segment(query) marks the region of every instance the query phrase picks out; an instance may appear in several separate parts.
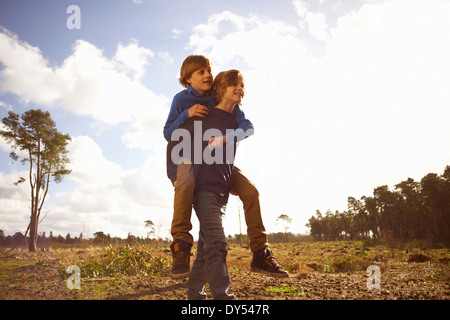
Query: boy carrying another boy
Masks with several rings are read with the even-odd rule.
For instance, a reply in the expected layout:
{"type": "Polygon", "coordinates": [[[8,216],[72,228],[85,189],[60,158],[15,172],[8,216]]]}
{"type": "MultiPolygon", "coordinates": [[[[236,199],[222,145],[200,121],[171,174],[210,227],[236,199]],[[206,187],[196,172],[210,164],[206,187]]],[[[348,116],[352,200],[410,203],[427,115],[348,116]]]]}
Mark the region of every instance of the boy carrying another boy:
{"type": "Polygon", "coordinates": [[[179,129],[191,143],[183,145],[189,148],[190,157],[187,157],[183,149],[173,148],[178,142],[174,141],[169,142],[168,148],[171,152],[172,159],[176,158],[178,153],[183,152],[183,160],[193,163],[193,168],[195,180],[194,199],[194,208],[200,223],[200,229],[196,256],[187,285],[187,300],[202,300],[206,298],[204,287],[208,283],[214,300],[227,300],[235,298],[228,291],[230,280],[226,263],[227,249],[227,241],[222,223],[222,219],[232,184],[232,174],[236,147],[236,143],[218,144],[215,148],[208,144],[208,139],[213,136],[222,136],[235,130],[237,126],[233,113],[236,104],[241,102],[244,92],[242,76],[238,70],[231,70],[221,73],[214,79],[213,88],[213,95],[218,105],[210,110],[206,118],[195,117],[190,119],[179,129]],[[202,136],[200,148],[196,149],[195,145],[202,136]]]}
{"type": "MultiPolygon", "coordinates": [[[[198,55],[190,55],[184,61],[181,68],[179,81],[186,89],[175,95],[164,129],[164,136],[169,143],[173,132],[182,126],[189,119],[193,117],[205,118],[216,103],[210,93],[212,86],[213,79],[210,62],[206,57],[198,55]]],[[[168,147],[167,162],[167,173],[175,188],[174,203],[174,210],[171,231],[173,241],[171,248],[173,257],[172,278],[184,278],[190,275],[190,252],[193,240],[190,230],[192,229],[191,216],[196,180],[192,164],[182,162],[178,164],[173,164],[168,147]]],[[[252,271],[265,273],[275,277],[287,277],[288,273],[276,262],[269,247],[261,215],[258,190],[242,173],[237,167],[232,167],[231,194],[237,194],[243,203],[250,248],[253,253],[253,258],[251,264],[252,271]]],[[[233,143],[241,140],[252,133],[254,127],[237,105],[232,109],[232,114],[237,124],[237,130],[220,137],[213,137],[209,143],[213,147],[221,147],[222,143],[233,143]],[[237,134],[244,131],[245,135],[237,134]]]]}

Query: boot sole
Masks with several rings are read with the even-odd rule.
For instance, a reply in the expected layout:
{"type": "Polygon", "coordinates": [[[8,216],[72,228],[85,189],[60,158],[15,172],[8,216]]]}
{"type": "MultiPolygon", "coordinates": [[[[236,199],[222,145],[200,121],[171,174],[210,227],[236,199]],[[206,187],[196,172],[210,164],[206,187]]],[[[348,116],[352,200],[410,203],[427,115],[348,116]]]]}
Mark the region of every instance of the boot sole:
{"type": "Polygon", "coordinates": [[[188,272],[175,274],[171,273],[171,277],[174,279],[182,279],[186,278],[190,276],[190,271],[188,272]]]}
{"type": "Polygon", "coordinates": [[[289,274],[287,273],[275,273],[264,270],[259,268],[253,267],[251,267],[251,272],[260,273],[262,273],[272,277],[279,278],[284,278],[289,277],[289,274]]]}

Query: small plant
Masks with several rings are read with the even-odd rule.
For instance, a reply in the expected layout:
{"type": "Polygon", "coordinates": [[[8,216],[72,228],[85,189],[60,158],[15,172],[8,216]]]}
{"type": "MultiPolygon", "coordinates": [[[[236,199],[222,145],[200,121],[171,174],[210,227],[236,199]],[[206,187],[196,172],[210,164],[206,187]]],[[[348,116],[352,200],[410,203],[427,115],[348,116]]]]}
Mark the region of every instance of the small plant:
{"type": "Polygon", "coordinates": [[[293,293],[297,291],[298,289],[297,287],[293,286],[287,286],[275,287],[271,286],[265,290],[270,293],[293,293]]]}
{"type": "Polygon", "coordinates": [[[343,272],[350,271],[352,268],[352,258],[349,256],[342,256],[340,257],[335,257],[332,262],[333,268],[334,271],[339,272],[343,272]]]}
{"type": "Polygon", "coordinates": [[[125,275],[136,275],[140,276],[157,275],[162,275],[168,272],[170,265],[168,258],[159,254],[152,252],[151,248],[143,246],[127,244],[127,245],[116,248],[112,248],[104,249],[104,254],[100,257],[86,261],[82,259],[78,265],[80,268],[82,277],[91,278],[106,276],[125,275]]]}
{"type": "Polygon", "coordinates": [[[326,256],[325,258],[325,262],[323,266],[323,272],[327,274],[328,274],[334,271],[333,263],[331,258],[330,256],[326,256]]]}
{"type": "Polygon", "coordinates": [[[286,286],[282,285],[281,287],[275,287],[271,286],[265,290],[269,293],[272,294],[281,294],[289,296],[306,296],[306,294],[303,290],[303,288],[300,292],[299,289],[297,287],[293,286],[286,286]]]}

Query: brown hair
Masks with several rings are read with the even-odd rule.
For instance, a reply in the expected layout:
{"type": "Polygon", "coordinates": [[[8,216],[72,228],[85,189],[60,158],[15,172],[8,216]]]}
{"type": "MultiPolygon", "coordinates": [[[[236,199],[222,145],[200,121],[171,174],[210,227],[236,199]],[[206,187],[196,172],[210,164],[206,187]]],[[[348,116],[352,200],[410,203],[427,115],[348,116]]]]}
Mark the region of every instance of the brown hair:
{"type": "MultiPolygon", "coordinates": [[[[220,103],[222,99],[227,87],[237,84],[239,78],[243,80],[243,76],[240,71],[235,69],[231,69],[231,70],[220,72],[215,78],[212,85],[211,94],[214,99],[216,103],[220,103]]],[[[245,90],[244,93],[245,96],[245,90]]]]}
{"type": "Polygon", "coordinates": [[[212,65],[209,59],[202,55],[190,55],[185,58],[185,59],[182,64],[180,71],[180,76],[179,81],[182,86],[188,89],[189,85],[189,84],[186,80],[191,77],[193,73],[201,68],[206,67],[206,68],[210,67],[211,69],[212,65]]]}

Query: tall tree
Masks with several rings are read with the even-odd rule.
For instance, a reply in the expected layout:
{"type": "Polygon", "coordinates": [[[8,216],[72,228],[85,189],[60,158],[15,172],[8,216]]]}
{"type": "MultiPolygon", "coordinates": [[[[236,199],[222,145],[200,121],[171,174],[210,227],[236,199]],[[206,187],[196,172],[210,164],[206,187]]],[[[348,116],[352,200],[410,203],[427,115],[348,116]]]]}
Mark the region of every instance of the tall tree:
{"type": "Polygon", "coordinates": [[[147,239],[148,239],[150,235],[155,235],[156,232],[155,227],[153,221],[149,220],[145,220],[147,221],[144,221],[145,225],[145,228],[149,228],[149,231],[147,233],[147,239]]]}
{"type": "Polygon", "coordinates": [[[367,211],[364,204],[362,200],[358,200],[353,197],[348,197],[347,204],[348,202],[348,209],[351,214],[353,218],[353,234],[358,235],[362,238],[368,238],[369,236],[368,216],[367,211]]]}
{"type": "Polygon", "coordinates": [[[316,217],[312,216],[308,221],[309,222],[305,225],[310,228],[310,234],[313,236],[314,240],[322,240],[322,232],[323,234],[322,227],[322,216],[319,210],[316,210],[316,217]]]}
{"type": "Polygon", "coordinates": [[[288,215],[282,214],[276,220],[276,222],[280,222],[282,225],[285,231],[286,242],[288,242],[288,238],[287,231],[289,229],[292,222],[292,220],[288,215]]]}
{"type": "Polygon", "coordinates": [[[421,187],[419,182],[415,182],[411,177],[406,180],[394,186],[401,196],[401,201],[402,211],[404,215],[403,222],[405,227],[401,237],[416,238],[423,238],[425,235],[425,228],[426,224],[423,215],[422,208],[421,187]]]}
{"type": "Polygon", "coordinates": [[[308,221],[307,225],[310,229],[310,234],[317,240],[338,240],[348,236],[352,238],[379,238],[388,239],[411,238],[425,238],[432,237],[444,239],[448,239],[450,232],[450,166],[446,166],[443,174],[430,173],[423,177],[419,183],[410,178],[395,185],[395,191],[390,191],[387,185],[375,188],[371,197],[363,196],[360,201],[352,197],[348,197],[348,211],[332,213],[329,209],[324,216],[317,209],[316,217],[312,216],[308,221]]]}
{"type": "Polygon", "coordinates": [[[450,224],[449,222],[450,218],[449,214],[450,208],[450,202],[448,198],[449,192],[448,193],[449,186],[445,176],[445,174],[441,177],[434,173],[430,173],[422,178],[421,183],[425,207],[431,216],[433,222],[434,234],[438,237],[447,237],[450,233],[450,224]]]}
{"type": "Polygon", "coordinates": [[[378,238],[380,230],[379,229],[379,216],[376,201],[373,197],[368,197],[364,196],[361,198],[367,211],[368,215],[368,227],[370,231],[371,231],[374,238],[378,238]]]}
{"type": "Polygon", "coordinates": [[[20,160],[22,164],[29,163],[29,172],[27,178],[21,177],[15,184],[17,185],[28,180],[31,188],[31,211],[30,222],[27,229],[30,233],[29,251],[35,251],[37,247],[38,231],[38,226],[43,205],[45,201],[49,188],[51,177],[55,183],[61,182],[64,176],[72,172],[65,167],[69,162],[66,147],[68,143],[71,139],[69,135],[62,135],[56,128],[56,124],[51,118],[50,113],[39,109],[27,111],[20,115],[9,110],[8,117],[3,118],[2,123],[6,129],[0,131],[0,134],[7,142],[12,144],[12,151],[9,156],[14,160],[20,160]],[[23,152],[16,153],[16,149],[23,152]]]}

